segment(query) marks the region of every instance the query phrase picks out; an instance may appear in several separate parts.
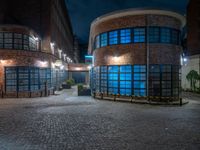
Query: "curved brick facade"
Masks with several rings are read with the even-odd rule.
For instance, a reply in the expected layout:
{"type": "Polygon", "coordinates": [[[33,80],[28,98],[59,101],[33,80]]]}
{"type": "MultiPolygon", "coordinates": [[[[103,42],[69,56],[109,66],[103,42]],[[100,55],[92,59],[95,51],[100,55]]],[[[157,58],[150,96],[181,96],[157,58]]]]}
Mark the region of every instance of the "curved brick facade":
{"type": "MultiPolygon", "coordinates": [[[[181,30],[182,26],[182,25],[181,21],[174,17],[165,15],[158,15],[154,14],[156,15],[141,15],[125,16],[118,18],[110,19],[93,26],[92,25],[90,36],[93,42],[96,36],[102,33],[114,30],[126,28],[139,27],[155,26],[162,27],[167,27],[179,30],[181,30]]],[[[94,56],[95,60],[94,64],[95,66],[117,64],[145,64],[146,62],[146,55],[147,43],[129,43],[131,44],[119,45],[115,45],[103,47],[98,49],[94,49],[94,56]],[[118,54],[115,54],[121,57],[121,62],[114,62],[110,63],[110,62],[107,58],[111,57],[116,53],[118,54]]],[[[179,65],[179,59],[182,49],[181,45],[165,44],[152,43],[149,45],[150,55],[150,63],[155,64],[175,64],[179,65]]]]}
{"type": "Polygon", "coordinates": [[[152,96],[158,96],[160,100],[164,97],[179,97],[179,75],[180,57],[182,50],[180,38],[181,32],[185,22],[185,18],[177,13],[169,11],[148,9],[146,10],[137,10],[131,9],[128,10],[111,13],[98,18],[94,21],[91,26],[89,44],[89,53],[93,54],[94,60],[94,67],[93,71],[95,80],[94,81],[93,91],[97,94],[104,95],[109,96],[110,94],[114,94],[122,96],[127,95],[147,97],[152,96]],[[139,68],[144,71],[138,72],[138,68],[139,68]],[[128,76],[124,76],[124,74],[128,74],[128,76]]]}

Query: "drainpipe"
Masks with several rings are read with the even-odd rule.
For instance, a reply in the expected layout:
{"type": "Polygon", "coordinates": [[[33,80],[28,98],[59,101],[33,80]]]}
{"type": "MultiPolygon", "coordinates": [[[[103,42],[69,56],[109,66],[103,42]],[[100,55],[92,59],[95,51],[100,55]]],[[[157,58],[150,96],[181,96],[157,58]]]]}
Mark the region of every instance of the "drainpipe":
{"type": "Polygon", "coordinates": [[[146,84],[147,98],[149,101],[149,27],[148,23],[149,25],[148,19],[148,15],[146,15],[146,49],[147,53],[146,51],[147,55],[146,57],[147,65],[146,73],[147,77],[146,75],[146,82],[147,80],[146,84]]]}

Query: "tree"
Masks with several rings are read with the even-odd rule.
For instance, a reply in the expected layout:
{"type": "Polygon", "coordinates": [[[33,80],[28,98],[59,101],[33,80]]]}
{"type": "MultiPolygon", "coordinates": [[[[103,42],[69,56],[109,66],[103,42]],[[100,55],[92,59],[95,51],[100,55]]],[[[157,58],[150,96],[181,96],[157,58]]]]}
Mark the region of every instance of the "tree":
{"type": "Polygon", "coordinates": [[[199,79],[200,81],[200,76],[197,71],[193,70],[192,70],[187,74],[186,78],[190,83],[190,87],[192,91],[195,91],[196,89],[196,83],[199,79]]]}

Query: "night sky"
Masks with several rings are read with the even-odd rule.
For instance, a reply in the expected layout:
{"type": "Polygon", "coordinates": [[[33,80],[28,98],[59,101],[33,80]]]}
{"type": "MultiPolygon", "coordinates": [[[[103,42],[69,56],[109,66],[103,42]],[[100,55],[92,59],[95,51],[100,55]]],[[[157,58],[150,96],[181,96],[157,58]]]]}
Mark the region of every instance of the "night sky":
{"type": "Polygon", "coordinates": [[[90,26],[91,22],[96,18],[107,13],[118,10],[123,9],[131,8],[146,7],[150,7],[167,9],[176,11],[180,13],[185,14],[187,5],[189,0],[65,0],[66,2],[69,13],[70,16],[74,34],[77,35],[81,44],[87,44],[88,42],[90,26]]]}

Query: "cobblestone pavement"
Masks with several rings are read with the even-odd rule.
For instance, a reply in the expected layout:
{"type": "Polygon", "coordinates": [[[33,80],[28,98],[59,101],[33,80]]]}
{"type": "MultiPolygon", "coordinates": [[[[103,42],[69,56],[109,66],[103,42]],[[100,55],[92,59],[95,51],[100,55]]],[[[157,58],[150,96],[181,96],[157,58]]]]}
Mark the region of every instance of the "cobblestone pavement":
{"type": "Polygon", "coordinates": [[[184,96],[190,99],[190,103],[181,107],[177,106],[156,106],[136,104],[116,102],[95,100],[89,97],[77,97],[73,90],[67,90],[69,91],[64,91],[58,95],[45,98],[23,99],[0,99],[0,150],[67,150],[65,149],[74,150],[126,150],[130,149],[143,150],[200,150],[200,99],[199,97],[186,94],[184,96]]]}

